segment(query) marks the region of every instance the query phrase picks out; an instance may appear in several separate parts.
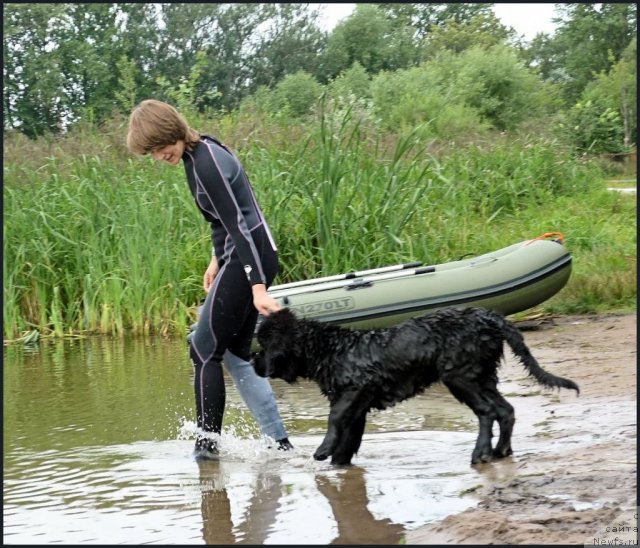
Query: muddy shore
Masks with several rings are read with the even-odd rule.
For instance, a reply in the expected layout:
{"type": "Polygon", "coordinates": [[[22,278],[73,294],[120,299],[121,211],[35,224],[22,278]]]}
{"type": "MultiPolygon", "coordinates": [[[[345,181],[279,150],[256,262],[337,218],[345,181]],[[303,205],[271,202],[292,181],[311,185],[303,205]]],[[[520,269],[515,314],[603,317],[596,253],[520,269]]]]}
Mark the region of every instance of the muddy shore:
{"type": "Polygon", "coordinates": [[[525,339],[542,366],[555,374],[573,379],[582,390],[578,397],[571,391],[551,392],[534,389],[510,352],[500,374],[501,390],[515,408],[516,422],[513,438],[514,456],[477,467],[482,481],[468,489],[465,495],[477,499],[477,506],[406,533],[406,544],[637,544],[637,347],[635,314],[618,315],[554,317],[540,320],[537,325],[523,326],[525,339]]]}

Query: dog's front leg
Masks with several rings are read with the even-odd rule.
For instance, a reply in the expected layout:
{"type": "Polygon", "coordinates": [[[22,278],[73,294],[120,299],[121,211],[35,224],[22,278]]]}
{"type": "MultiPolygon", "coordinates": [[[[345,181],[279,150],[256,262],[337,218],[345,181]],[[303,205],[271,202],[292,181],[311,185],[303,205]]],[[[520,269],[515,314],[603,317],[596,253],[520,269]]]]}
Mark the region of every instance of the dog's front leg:
{"type": "Polygon", "coordinates": [[[328,420],[328,429],[323,441],[314,454],[314,460],[324,460],[333,453],[352,420],[368,410],[368,406],[370,401],[370,391],[363,388],[346,390],[336,401],[332,402],[328,420]]]}

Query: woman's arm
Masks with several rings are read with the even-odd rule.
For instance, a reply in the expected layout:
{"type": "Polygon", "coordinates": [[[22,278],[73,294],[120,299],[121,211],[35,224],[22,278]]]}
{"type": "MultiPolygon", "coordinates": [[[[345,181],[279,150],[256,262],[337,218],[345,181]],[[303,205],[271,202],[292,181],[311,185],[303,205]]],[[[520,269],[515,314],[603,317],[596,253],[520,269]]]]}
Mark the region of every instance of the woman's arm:
{"type": "Polygon", "coordinates": [[[219,270],[219,266],[215,255],[212,255],[210,263],[206,270],[204,274],[203,280],[203,284],[204,290],[208,293],[215,278],[219,270]]]}
{"type": "Polygon", "coordinates": [[[267,316],[272,312],[279,311],[281,307],[277,300],[270,296],[267,291],[266,285],[262,284],[255,284],[252,286],[253,298],[253,302],[256,309],[265,316],[267,316]]]}

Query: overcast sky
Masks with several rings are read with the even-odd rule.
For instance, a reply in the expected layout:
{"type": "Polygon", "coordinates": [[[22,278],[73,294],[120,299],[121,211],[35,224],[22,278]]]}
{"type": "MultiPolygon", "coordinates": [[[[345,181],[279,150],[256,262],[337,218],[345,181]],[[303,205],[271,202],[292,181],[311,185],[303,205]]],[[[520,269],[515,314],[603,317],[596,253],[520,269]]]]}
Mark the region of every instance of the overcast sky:
{"type": "MultiPolygon", "coordinates": [[[[553,33],[554,26],[550,19],[554,16],[554,3],[547,3],[518,4],[513,3],[494,4],[494,12],[504,25],[513,27],[519,35],[524,35],[525,40],[530,40],[539,32],[553,33]]],[[[321,23],[326,30],[330,30],[342,19],[350,14],[355,7],[355,3],[344,3],[340,4],[318,4],[324,15],[321,19],[321,23]]]]}

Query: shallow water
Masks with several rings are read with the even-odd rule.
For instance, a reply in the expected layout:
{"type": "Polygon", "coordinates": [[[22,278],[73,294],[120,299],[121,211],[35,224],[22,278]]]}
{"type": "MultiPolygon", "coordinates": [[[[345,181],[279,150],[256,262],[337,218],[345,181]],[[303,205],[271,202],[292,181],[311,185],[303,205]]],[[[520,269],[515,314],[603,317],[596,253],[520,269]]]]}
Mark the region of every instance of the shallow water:
{"type": "Polygon", "coordinates": [[[199,463],[190,457],[195,434],[191,369],[184,341],[85,339],[53,343],[42,342],[36,347],[11,346],[4,349],[4,524],[4,543],[163,544],[262,544],[399,543],[407,531],[473,505],[474,500],[461,494],[478,484],[478,473],[468,465],[476,434],[476,418],[439,386],[388,411],[371,413],[363,443],[352,467],[338,468],[311,458],[324,433],[328,404],[314,384],[302,383],[292,386],[272,381],[281,412],[296,451],[279,453],[263,438],[232,385],[227,386],[227,407],[219,461],[199,463]]]}

